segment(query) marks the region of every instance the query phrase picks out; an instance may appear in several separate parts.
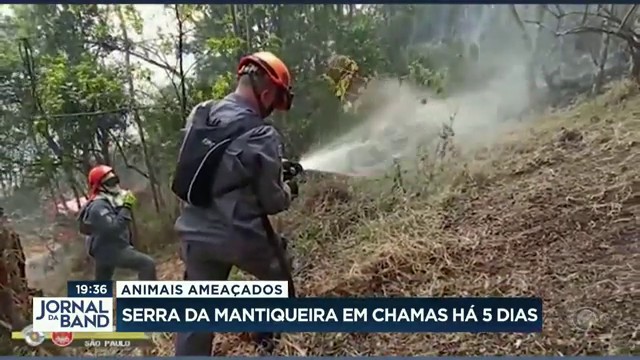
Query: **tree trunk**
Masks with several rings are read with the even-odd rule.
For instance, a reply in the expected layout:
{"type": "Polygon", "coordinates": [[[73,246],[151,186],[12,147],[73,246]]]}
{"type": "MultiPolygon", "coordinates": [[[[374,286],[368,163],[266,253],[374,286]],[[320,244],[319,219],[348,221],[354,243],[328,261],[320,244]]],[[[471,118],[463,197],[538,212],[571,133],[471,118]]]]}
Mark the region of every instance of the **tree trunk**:
{"type": "Polygon", "coordinates": [[[109,150],[110,146],[109,136],[106,129],[100,128],[98,129],[100,149],[102,159],[101,160],[104,165],[112,166],[111,158],[109,150]]]}
{"type": "MultiPolygon", "coordinates": [[[[181,117],[185,123],[188,113],[187,108],[186,79],[184,69],[184,22],[182,18],[182,14],[180,12],[179,4],[174,4],[175,14],[177,25],[178,35],[177,54],[177,58],[179,67],[180,87],[181,94],[180,98],[181,104],[181,117]]],[[[183,122],[183,127],[185,124],[183,122]]]]}
{"type": "Polygon", "coordinates": [[[252,35],[251,29],[249,25],[249,13],[250,5],[246,4],[244,4],[242,10],[243,8],[243,14],[245,30],[245,36],[247,48],[247,53],[251,53],[253,48],[252,37],[251,33],[252,35]]]}
{"type": "Polygon", "coordinates": [[[69,208],[67,204],[68,199],[65,198],[64,193],[61,188],[58,178],[57,173],[53,173],[51,179],[55,188],[55,191],[57,196],[60,200],[64,209],[69,212],[69,208]]]}
{"type": "Polygon", "coordinates": [[[125,55],[125,64],[127,71],[127,79],[129,94],[129,107],[137,127],[140,138],[145,164],[149,177],[149,181],[156,212],[160,214],[160,204],[159,195],[156,186],[157,180],[148,149],[145,136],[144,128],[137,107],[136,109],[135,90],[133,79],[133,69],[131,63],[131,43],[129,39],[125,20],[119,7],[116,11],[120,21],[121,31],[126,48],[125,55]]]}
{"type": "Polygon", "coordinates": [[[638,48],[634,48],[632,49],[631,50],[631,57],[632,59],[630,75],[633,80],[640,85],[640,49],[638,48]]]}
{"type": "MultiPolygon", "coordinates": [[[[609,33],[602,33],[602,40],[598,62],[598,70],[596,74],[592,88],[591,95],[594,96],[600,93],[604,81],[605,67],[608,57],[610,38],[611,38],[609,33]]],[[[614,4],[608,4],[608,11],[613,12],[614,8],[614,4]]],[[[603,29],[607,24],[608,21],[605,18],[602,22],[603,29]]]]}
{"type": "Polygon", "coordinates": [[[533,42],[531,38],[527,32],[523,22],[520,17],[514,4],[508,6],[509,7],[512,18],[520,30],[522,38],[525,48],[530,54],[530,60],[527,66],[527,79],[530,96],[534,94],[537,88],[535,78],[534,63],[533,59],[534,55],[534,46],[533,42]]]}

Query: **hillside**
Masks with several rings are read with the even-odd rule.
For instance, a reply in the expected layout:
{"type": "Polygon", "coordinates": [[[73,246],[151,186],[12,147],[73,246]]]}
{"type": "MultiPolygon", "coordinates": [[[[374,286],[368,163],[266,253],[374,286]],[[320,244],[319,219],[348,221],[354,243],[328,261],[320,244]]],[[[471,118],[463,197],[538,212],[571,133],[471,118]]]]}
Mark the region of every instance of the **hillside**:
{"type": "MultiPolygon", "coordinates": [[[[134,220],[130,224],[136,248],[155,256],[165,279],[182,275],[173,228],[180,205],[171,188],[185,127],[196,104],[238,91],[250,98],[285,87],[295,92],[295,101],[287,111],[275,111],[268,117],[283,136],[282,153],[310,170],[301,179],[301,195],[292,208],[276,217],[277,228],[291,237],[297,261],[296,282],[303,296],[383,296],[538,295],[546,300],[547,321],[542,335],[440,335],[288,334],[278,350],[281,355],[416,354],[593,354],[638,352],[637,282],[638,166],[640,55],[639,7],[633,4],[564,5],[358,4],[185,4],[137,6],[118,4],[40,5],[20,4],[0,12],[0,208],[24,249],[27,284],[47,295],[64,295],[67,279],[91,279],[94,270],[79,233],[74,209],[87,194],[87,175],[97,164],[113,167],[124,187],[139,197],[134,220]],[[248,53],[261,58],[251,81],[238,81],[238,61],[248,53]],[[579,101],[584,94],[601,95],[597,100],[579,101]],[[637,85],[608,85],[624,78],[637,85]],[[548,106],[567,109],[542,114],[548,106]],[[589,318],[597,320],[585,331],[589,318]]],[[[239,337],[220,336],[218,354],[254,354],[254,350],[239,337]]],[[[171,333],[158,336],[154,354],[172,354],[171,333]]],[[[117,279],[135,278],[133,273],[117,271],[117,279]]]]}
{"type": "MultiPolygon", "coordinates": [[[[463,166],[460,162],[446,171],[451,185],[447,192],[436,196],[405,195],[376,199],[376,194],[355,191],[361,184],[334,181],[327,184],[307,184],[306,195],[292,212],[284,215],[280,223],[298,234],[298,252],[304,267],[298,275],[297,282],[303,296],[538,296],[544,299],[545,316],[544,333],[537,335],[450,334],[432,335],[391,334],[288,334],[280,348],[280,355],[458,355],[517,354],[539,355],[636,354],[640,353],[639,320],[640,247],[638,221],[640,214],[640,98],[636,86],[618,85],[605,95],[572,109],[556,113],[539,120],[531,127],[509,134],[501,144],[481,152],[463,166]],[[598,312],[590,327],[583,318],[576,321],[576,313],[585,306],[598,312]]],[[[254,354],[252,348],[235,336],[225,335],[217,338],[218,355],[254,354]]],[[[173,259],[164,263],[161,272],[165,279],[174,279],[181,273],[179,260],[173,259]]],[[[171,355],[172,346],[167,337],[162,339],[154,353],[160,355],[171,355]]]]}

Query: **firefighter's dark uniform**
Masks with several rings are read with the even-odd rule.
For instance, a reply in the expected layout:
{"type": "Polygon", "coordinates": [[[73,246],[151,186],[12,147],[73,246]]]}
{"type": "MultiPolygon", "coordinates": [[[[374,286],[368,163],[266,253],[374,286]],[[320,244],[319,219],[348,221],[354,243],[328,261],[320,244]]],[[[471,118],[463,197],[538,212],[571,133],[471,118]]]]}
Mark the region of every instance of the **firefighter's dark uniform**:
{"type": "MultiPolygon", "coordinates": [[[[272,215],[288,209],[291,201],[291,191],[282,178],[282,144],[280,134],[271,126],[266,124],[252,129],[233,140],[222,157],[213,185],[213,205],[207,209],[186,204],[174,225],[182,244],[182,258],[185,264],[187,280],[226,280],[233,265],[263,280],[287,280],[287,271],[280,268],[273,246],[269,243],[261,218],[265,214],[272,215]],[[252,186],[236,187],[248,181],[252,186]],[[235,188],[230,193],[225,189],[235,188]]],[[[246,121],[252,117],[259,118],[258,112],[245,100],[234,93],[213,105],[208,116],[213,122],[211,126],[222,128],[235,121],[246,121]]],[[[187,355],[211,356],[213,333],[178,333],[176,341],[176,356],[187,355]]],[[[196,115],[195,108],[189,118],[196,115]]]]}
{"type": "Polygon", "coordinates": [[[86,250],[95,261],[95,280],[111,280],[114,274],[115,268],[123,268],[138,271],[138,280],[156,280],[155,262],[150,256],[138,251],[132,246],[131,233],[129,226],[132,218],[130,209],[123,207],[118,198],[107,194],[101,194],[87,204],[81,210],[79,217],[84,226],[92,233],[86,237],[86,250]]]}

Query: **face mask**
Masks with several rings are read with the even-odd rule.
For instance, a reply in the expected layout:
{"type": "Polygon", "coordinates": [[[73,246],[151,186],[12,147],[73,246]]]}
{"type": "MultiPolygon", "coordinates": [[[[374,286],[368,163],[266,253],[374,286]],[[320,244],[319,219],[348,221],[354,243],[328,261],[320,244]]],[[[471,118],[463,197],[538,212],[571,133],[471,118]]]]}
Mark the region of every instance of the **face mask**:
{"type": "Polygon", "coordinates": [[[102,186],[105,192],[106,192],[113,195],[117,195],[121,193],[122,192],[122,188],[120,186],[119,179],[116,177],[111,177],[103,182],[102,186]]]}
{"type": "Polygon", "coordinates": [[[111,194],[116,195],[120,194],[122,191],[120,185],[117,185],[109,187],[105,186],[105,191],[111,194]]]}

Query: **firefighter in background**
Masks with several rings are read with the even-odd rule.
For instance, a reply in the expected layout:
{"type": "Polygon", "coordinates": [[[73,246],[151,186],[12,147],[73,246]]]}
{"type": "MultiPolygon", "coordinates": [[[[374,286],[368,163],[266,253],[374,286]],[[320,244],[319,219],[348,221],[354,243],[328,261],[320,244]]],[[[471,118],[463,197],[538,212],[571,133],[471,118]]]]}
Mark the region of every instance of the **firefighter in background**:
{"type": "MultiPolygon", "coordinates": [[[[253,275],[261,280],[288,280],[292,291],[290,260],[285,240],[273,232],[267,216],[285,211],[297,193],[296,183],[287,181],[283,177],[282,140],[276,129],[264,121],[274,110],[289,111],[292,101],[291,76],[284,62],[270,52],[259,52],[243,58],[238,67],[238,84],[235,91],[219,101],[209,101],[196,106],[189,117],[172,187],[175,194],[187,203],[175,223],[175,229],[182,243],[182,258],[185,265],[185,280],[226,280],[234,266],[253,275]],[[221,146],[202,147],[205,140],[221,146]]],[[[176,356],[212,356],[213,333],[189,332],[176,334],[176,356]]],[[[273,350],[275,334],[260,333],[251,337],[266,352],[273,350]]]]}
{"type": "Polygon", "coordinates": [[[103,165],[99,165],[90,170],[88,175],[89,195],[89,200],[80,211],[78,216],[80,232],[87,236],[85,244],[88,254],[94,259],[95,267],[95,280],[112,280],[116,267],[138,271],[138,280],[156,280],[156,269],[154,260],[148,255],[137,250],[133,247],[132,234],[130,227],[132,220],[132,210],[136,203],[136,198],[133,192],[121,189],[119,178],[111,167],[103,165]]]}

